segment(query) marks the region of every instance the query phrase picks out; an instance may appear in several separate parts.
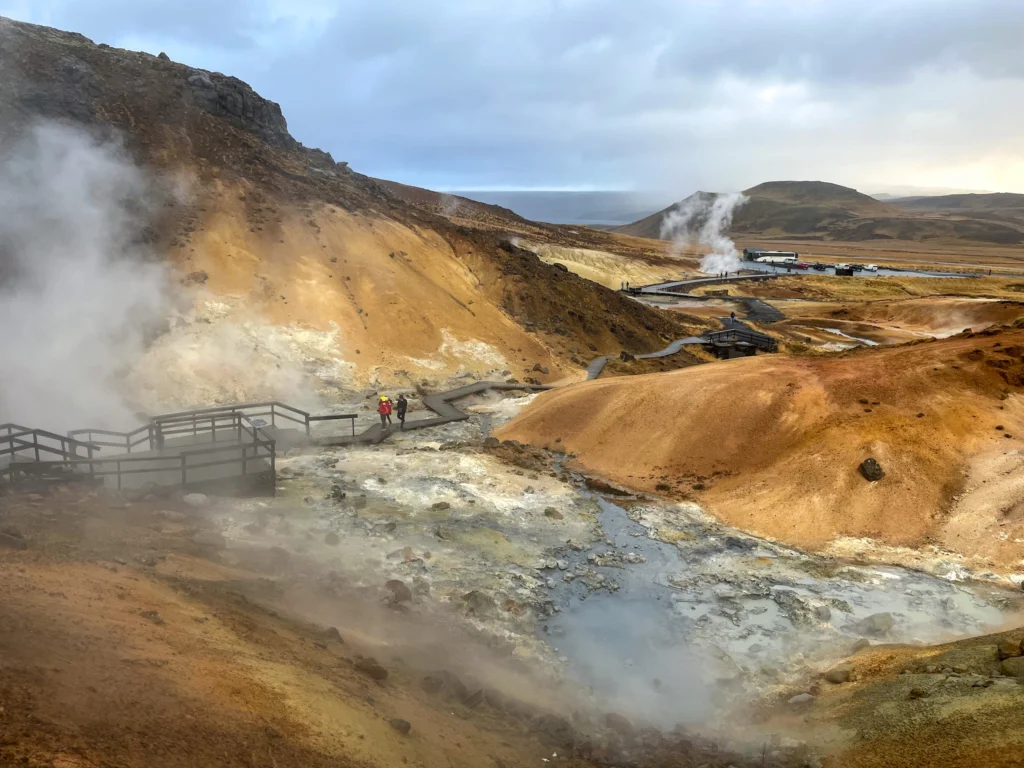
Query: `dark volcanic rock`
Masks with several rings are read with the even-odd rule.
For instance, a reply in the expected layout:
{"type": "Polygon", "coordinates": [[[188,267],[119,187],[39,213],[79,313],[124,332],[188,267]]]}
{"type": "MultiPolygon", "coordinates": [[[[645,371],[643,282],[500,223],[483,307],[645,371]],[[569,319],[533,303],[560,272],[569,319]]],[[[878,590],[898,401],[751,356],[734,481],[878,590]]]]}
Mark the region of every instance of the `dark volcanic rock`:
{"type": "Polygon", "coordinates": [[[393,579],[386,582],[385,586],[389,593],[389,600],[394,603],[408,602],[412,600],[413,596],[411,591],[405,583],[400,580],[393,579]]]}
{"type": "Polygon", "coordinates": [[[877,636],[886,634],[892,629],[895,623],[893,616],[889,613],[876,613],[856,623],[856,628],[864,634],[873,635],[877,636]]]}
{"type": "Polygon", "coordinates": [[[411,731],[411,725],[407,720],[397,718],[389,720],[389,724],[397,731],[403,735],[408,735],[411,731]]]}
{"type": "Polygon", "coordinates": [[[5,548],[19,550],[23,550],[27,549],[27,543],[23,538],[10,535],[6,533],[0,533],[0,548],[5,548]]]}
{"type": "Polygon", "coordinates": [[[479,615],[487,615],[493,613],[496,609],[496,603],[491,597],[482,592],[477,590],[473,590],[462,597],[466,603],[471,613],[479,615]]]}
{"type": "Polygon", "coordinates": [[[863,477],[867,480],[873,482],[877,482],[883,478],[885,474],[879,463],[873,458],[867,458],[860,464],[859,469],[863,477]]]}
{"type": "Polygon", "coordinates": [[[357,670],[371,677],[376,680],[381,681],[385,680],[388,676],[388,671],[372,658],[367,657],[359,660],[355,666],[357,670]]]}

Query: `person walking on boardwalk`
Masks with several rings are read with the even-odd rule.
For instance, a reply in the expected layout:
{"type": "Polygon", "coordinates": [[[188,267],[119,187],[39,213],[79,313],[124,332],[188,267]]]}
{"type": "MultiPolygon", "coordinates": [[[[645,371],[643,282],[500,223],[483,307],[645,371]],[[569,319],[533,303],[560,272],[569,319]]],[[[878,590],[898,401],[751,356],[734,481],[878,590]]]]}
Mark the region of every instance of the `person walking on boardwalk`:
{"type": "Polygon", "coordinates": [[[408,405],[408,401],[403,393],[401,393],[396,404],[396,410],[398,419],[400,423],[400,428],[404,430],[404,426],[405,422],[408,405]]]}
{"type": "Polygon", "coordinates": [[[381,396],[379,402],[377,411],[380,416],[382,429],[387,429],[387,428],[391,421],[390,417],[391,411],[391,401],[385,396],[381,396]]]}

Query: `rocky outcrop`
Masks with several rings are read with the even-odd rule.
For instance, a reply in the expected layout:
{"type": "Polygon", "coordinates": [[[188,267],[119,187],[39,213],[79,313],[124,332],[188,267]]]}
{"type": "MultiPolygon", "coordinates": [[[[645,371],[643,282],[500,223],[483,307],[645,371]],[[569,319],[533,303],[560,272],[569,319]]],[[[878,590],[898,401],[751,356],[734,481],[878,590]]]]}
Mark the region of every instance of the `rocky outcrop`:
{"type": "Polygon", "coordinates": [[[253,133],[272,146],[288,149],[296,148],[298,144],[291,136],[279,104],[262,97],[248,85],[237,78],[193,69],[187,76],[187,82],[193,103],[215,116],[226,119],[239,128],[253,133]]]}

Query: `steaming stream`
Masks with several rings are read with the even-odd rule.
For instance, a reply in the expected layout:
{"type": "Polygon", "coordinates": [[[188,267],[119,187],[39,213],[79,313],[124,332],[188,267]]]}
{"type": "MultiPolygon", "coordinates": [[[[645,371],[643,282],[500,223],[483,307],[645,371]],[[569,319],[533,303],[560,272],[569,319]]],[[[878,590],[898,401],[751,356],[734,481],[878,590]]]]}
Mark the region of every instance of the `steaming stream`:
{"type": "Polygon", "coordinates": [[[420,604],[465,615],[464,595],[475,590],[492,598],[495,609],[464,618],[475,627],[515,646],[518,654],[552,663],[592,691],[602,706],[665,727],[706,716],[716,706],[798,678],[810,667],[830,665],[863,637],[875,642],[931,642],[980,633],[999,625],[1014,605],[1014,594],[996,585],[956,583],[966,573],[956,565],[936,566],[945,579],[896,567],[845,564],[766,542],[716,523],[694,505],[641,500],[607,501],[583,489],[578,478],[503,464],[478,450],[490,424],[510,418],[528,398],[498,400],[496,396],[479,403],[470,421],[402,435],[378,447],[306,452],[278,462],[285,475],[277,499],[233,501],[223,519],[226,536],[237,546],[282,547],[328,570],[346,570],[360,587],[379,590],[387,579],[400,579],[412,587],[420,604]],[[529,610],[500,609],[512,603],[529,610]],[[547,514],[558,509],[565,519],[547,514]]]}

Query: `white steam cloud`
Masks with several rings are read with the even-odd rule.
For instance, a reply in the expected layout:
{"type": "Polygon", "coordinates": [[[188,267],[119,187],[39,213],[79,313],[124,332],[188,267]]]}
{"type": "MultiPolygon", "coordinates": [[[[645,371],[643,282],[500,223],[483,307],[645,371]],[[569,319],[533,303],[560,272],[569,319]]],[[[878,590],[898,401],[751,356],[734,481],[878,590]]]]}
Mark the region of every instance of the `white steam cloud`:
{"type": "Polygon", "coordinates": [[[745,203],[748,198],[740,193],[715,194],[696,192],[667,214],[661,223],[661,238],[672,240],[674,251],[681,252],[684,248],[701,247],[711,249],[702,258],[700,268],[702,272],[714,274],[739,270],[741,266],[740,255],[728,233],[736,209],[745,203]]]}
{"type": "Polygon", "coordinates": [[[134,424],[133,409],[119,390],[120,376],[141,357],[147,335],[157,328],[168,304],[165,273],[141,238],[158,198],[152,184],[115,143],[98,141],[82,131],[53,124],[40,124],[23,139],[5,148],[0,161],[0,333],[0,420],[59,431],[88,427],[116,428],[134,424]]]}

